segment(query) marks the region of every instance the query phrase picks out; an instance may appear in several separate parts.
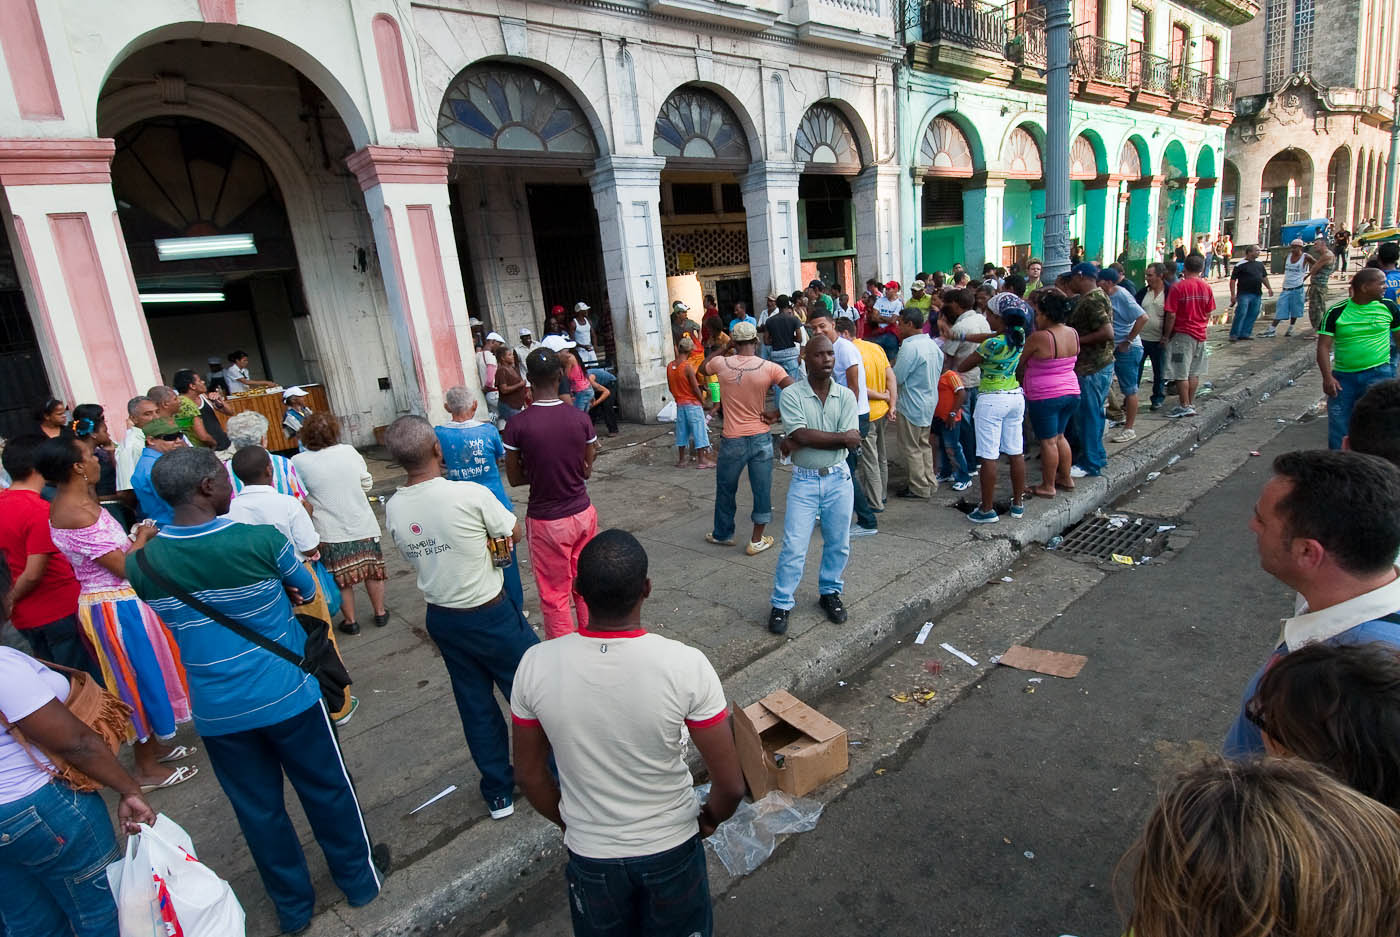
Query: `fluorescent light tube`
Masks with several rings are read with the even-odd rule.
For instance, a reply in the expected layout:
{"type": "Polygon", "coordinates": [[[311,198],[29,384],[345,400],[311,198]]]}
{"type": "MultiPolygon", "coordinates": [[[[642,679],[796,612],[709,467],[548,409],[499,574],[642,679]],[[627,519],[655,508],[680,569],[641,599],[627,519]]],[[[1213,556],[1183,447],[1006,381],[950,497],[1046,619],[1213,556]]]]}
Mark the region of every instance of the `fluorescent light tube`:
{"type": "Polygon", "coordinates": [[[196,292],[175,292],[139,293],[139,299],[144,304],[179,303],[220,303],[225,301],[225,294],[221,291],[200,291],[196,292]]]}
{"type": "Polygon", "coordinates": [[[227,235],[155,239],[154,243],[161,261],[255,254],[257,250],[253,234],[231,234],[227,235]]]}

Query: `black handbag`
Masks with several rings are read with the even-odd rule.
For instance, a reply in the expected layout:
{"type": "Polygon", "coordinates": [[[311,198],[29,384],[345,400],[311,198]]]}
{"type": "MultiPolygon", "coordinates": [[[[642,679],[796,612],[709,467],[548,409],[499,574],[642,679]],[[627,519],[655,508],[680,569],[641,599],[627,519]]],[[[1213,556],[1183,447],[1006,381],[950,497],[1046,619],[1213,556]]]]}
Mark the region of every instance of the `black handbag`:
{"type": "Polygon", "coordinates": [[[136,551],[137,564],[145,575],[175,598],[248,641],[279,656],[315,678],[319,682],[328,711],[336,712],[344,707],[347,687],[352,683],[351,678],[330,637],[330,623],[307,614],[294,615],[307,636],[301,657],[280,644],[244,625],[180,589],[153,569],[146,558],[144,550],[136,551]]]}

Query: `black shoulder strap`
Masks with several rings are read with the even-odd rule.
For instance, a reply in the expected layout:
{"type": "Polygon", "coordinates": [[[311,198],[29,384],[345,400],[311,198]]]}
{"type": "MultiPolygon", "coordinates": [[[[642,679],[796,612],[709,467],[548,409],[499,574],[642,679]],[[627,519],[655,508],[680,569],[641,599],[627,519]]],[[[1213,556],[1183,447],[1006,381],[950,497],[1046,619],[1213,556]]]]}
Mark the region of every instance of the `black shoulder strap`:
{"type": "Polygon", "coordinates": [[[315,671],[304,657],[297,655],[283,646],[226,615],[179,588],[154,570],[147,560],[146,551],[142,549],[135,552],[137,564],[143,574],[175,598],[204,615],[214,622],[232,631],[251,643],[271,652],[310,674],[315,675],[315,671]]]}
{"type": "Polygon", "coordinates": [[[1400,613],[1393,613],[1383,616],[1381,616],[1379,620],[1394,624],[1400,625],[1400,613]]]}

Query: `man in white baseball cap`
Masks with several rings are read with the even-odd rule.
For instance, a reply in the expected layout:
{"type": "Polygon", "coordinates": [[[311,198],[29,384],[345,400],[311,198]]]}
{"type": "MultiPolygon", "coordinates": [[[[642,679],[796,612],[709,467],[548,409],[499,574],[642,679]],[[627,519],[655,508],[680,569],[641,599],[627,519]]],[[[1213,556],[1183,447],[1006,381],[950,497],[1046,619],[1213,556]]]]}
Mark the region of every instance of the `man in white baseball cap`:
{"type": "Polygon", "coordinates": [[[590,307],[587,303],[580,301],[574,306],[574,318],[571,324],[572,337],[579,350],[578,355],[579,359],[585,368],[595,365],[597,361],[597,356],[595,352],[591,333],[592,327],[588,314],[590,307]]]}
{"type": "Polygon", "coordinates": [[[476,361],[480,383],[487,402],[490,422],[494,423],[497,418],[499,397],[495,384],[495,376],[497,367],[496,350],[506,345],[505,339],[498,332],[492,331],[487,333],[482,342],[482,347],[476,354],[476,361]]]}
{"type": "Polygon", "coordinates": [[[525,360],[530,352],[541,346],[534,341],[532,330],[527,327],[521,327],[518,332],[518,343],[513,349],[516,359],[517,370],[523,378],[525,371],[525,360]]]}

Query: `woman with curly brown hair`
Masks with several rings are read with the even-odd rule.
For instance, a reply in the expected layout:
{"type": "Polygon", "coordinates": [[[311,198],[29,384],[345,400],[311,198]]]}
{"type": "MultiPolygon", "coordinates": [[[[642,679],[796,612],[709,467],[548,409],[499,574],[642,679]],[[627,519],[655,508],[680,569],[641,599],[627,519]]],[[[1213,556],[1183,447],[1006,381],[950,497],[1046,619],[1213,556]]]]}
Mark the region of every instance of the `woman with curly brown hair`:
{"type": "Polygon", "coordinates": [[[1342,784],[1318,768],[1300,760],[1271,758],[1241,763],[1210,760],[1183,774],[1163,795],[1139,839],[1124,861],[1133,865],[1131,885],[1134,905],[1126,930],[1137,937],[1393,937],[1400,912],[1400,819],[1394,811],[1342,784]]]}
{"type": "Polygon", "coordinates": [[[291,459],[313,507],[313,522],[321,538],[320,557],[341,590],[342,618],[338,629],[349,635],[361,632],[354,606],[354,585],[363,582],[373,608],[376,627],[386,626],[390,617],[384,603],[386,572],[380,544],[382,530],[366,495],[374,481],[360,452],[340,441],[341,425],[332,413],[317,411],[306,417],[298,437],[305,450],[291,459]]]}

